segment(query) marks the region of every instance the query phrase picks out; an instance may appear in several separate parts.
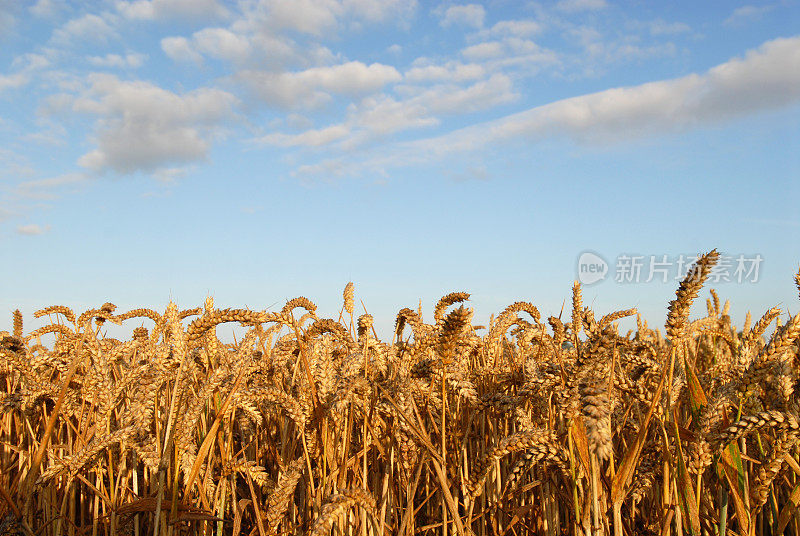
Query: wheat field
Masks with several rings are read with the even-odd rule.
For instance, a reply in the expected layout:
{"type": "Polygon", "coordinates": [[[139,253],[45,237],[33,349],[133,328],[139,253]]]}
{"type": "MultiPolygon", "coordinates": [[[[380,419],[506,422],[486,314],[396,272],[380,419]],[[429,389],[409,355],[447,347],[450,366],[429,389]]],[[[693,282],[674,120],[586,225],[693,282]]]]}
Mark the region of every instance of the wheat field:
{"type": "MultiPolygon", "coordinates": [[[[196,309],[179,310],[172,302],[163,314],[147,308],[118,313],[110,302],[77,315],[68,306],[51,306],[34,313],[51,323],[26,333],[19,310],[13,314],[13,333],[0,333],[0,534],[53,535],[265,535],[269,534],[406,535],[711,535],[800,534],[800,391],[796,391],[800,353],[800,313],[781,322],[782,310],[771,308],[753,324],[750,315],[737,327],[716,292],[711,289],[705,318],[690,320],[689,313],[719,255],[711,250],[692,267],[670,303],[663,334],[641,319],[634,308],[599,315],[583,304],[580,284],[573,285],[571,318],[542,318],[535,305],[520,300],[493,317],[488,326],[474,326],[465,291],[444,295],[427,322],[421,310],[401,309],[391,341],[379,341],[370,314],[355,316],[353,283],[346,286],[338,319],[318,317],[315,303],[300,296],[276,312],[215,308],[212,298],[196,309]],[[231,322],[245,326],[245,335],[229,345],[217,339],[217,325],[231,322]],[[104,335],[106,321],[130,328],[133,336],[124,342],[104,335]],[[621,335],[617,320],[635,316],[637,329],[621,335]]],[[[793,280],[800,292],[800,271],[793,280]]]]}

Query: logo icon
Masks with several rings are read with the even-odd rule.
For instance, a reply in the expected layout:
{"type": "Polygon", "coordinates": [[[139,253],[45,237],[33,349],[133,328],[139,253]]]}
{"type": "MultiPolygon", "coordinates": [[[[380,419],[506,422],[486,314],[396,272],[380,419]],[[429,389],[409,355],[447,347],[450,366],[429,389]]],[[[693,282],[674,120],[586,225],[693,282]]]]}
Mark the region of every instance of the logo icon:
{"type": "Polygon", "coordinates": [[[604,280],[608,273],[608,263],[599,255],[593,252],[585,251],[579,256],[577,266],[577,277],[579,282],[584,285],[590,285],[604,280]]]}

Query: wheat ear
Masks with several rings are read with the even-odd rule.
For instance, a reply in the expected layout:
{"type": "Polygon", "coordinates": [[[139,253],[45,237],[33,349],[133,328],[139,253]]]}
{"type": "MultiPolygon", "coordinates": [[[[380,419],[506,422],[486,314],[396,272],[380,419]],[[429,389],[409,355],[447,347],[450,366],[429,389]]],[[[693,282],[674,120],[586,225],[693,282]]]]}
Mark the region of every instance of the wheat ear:
{"type": "Polygon", "coordinates": [[[294,492],[302,473],[305,462],[302,456],[289,464],[285,471],[279,477],[275,488],[269,496],[267,510],[267,522],[272,531],[277,534],[278,524],[283,517],[288,507],[289,500],[294,492]]]}
{"type": "Polygon", "coordinates": [[[369,493],[362,489],[358,488],[344,489],[339,493],[328,498],[323,505],[319,516],[315,522],[310,532],[310,536],[318,536],[328,533],[332,527],[335,520],[355,505],[362,507],[371,517],[373,521],[377,518],[375,500],[369,493]]]}
{"type": "Polygon", "coordinates": [[[508,436],[501,440],[497,447],[491,450],[474,469],[467,487],[471,497],[475,498],[481,494],[483,487],[485,481],[491,468],[495,461],[511,453],[523,450],[533,449],[540,445],[548,445],[556,450],[554,437],[551,431],[537,429],[535,430],[521,432],[508,436]]]}
{"type": "Polygon", "coordinates": [[[669,311],[666,324],[667,336],[674,341],[683,337],[691,306],[719,257],[718,253],[715,249],[700,257],[697,261],[689,270],[676,292],[676,299],[670,302],[669,311]]]}

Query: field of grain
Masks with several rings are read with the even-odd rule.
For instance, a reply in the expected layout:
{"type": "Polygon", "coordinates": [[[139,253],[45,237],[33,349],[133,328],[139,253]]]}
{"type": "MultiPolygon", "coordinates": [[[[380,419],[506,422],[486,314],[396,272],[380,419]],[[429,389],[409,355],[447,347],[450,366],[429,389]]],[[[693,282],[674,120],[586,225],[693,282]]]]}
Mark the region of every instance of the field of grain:
{"type": "Polygon", "coordinates": [[[600,315],[583,305],[580,284],[574,284],[570,318],[543,318],[533,303],[514,302],[484,326],[474,326],[466,292],[443,296],[428,320],[420,310],[401,309],[391,342],[378,341],[370,314],[354,317],[354,286],[348,283],[337,319],[320,318],[309,298],[293,298],[278,312],[214,308],[213,299],[196,309],[180,310],[172,303],[163,314],[144,308],[121,313],[110,303],[77,315],[67,306],[51,306],[34,313],[52,323],[26,334],[20,312],[14,314],[13,333],[0,333],[0,534],[75,535],[282,534],[399,535],[477,535],[800,534],[800,428],[798,380],[800,313],[781,322],[782,310],[773,307],[753,324],[749,316],[737,327],[712,289],[704,318],[689,320],[689,312],[719,255],[714,250],[698,259],[669,305],[664,334],[642,322],[634,308],[600,315]],[[247,329],[242,339],[226,345],[216,337],[216,326],[235,321],[247,329]],[[131,340],[121,341],[103,335],[106,321],[131,327],[131,340]],[[620,334],[616,321],[636,316],[637,330],[620,334]]]}

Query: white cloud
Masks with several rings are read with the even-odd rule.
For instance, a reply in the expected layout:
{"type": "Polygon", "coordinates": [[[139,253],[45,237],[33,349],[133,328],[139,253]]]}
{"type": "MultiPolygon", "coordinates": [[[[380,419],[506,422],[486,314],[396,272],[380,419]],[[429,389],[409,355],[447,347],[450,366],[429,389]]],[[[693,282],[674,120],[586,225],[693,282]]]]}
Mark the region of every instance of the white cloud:
{"type": "Polygon", "coordinates": [[[412,15],[416,9],[417,5],[417,0],[343,0],[343,8],[348,12],[370,22],[382,22],[391,19],[406,18],[412,15]]]}
{"type": "Polygon", "coordinates": [[[481,80],[466,88],[448,87],[434,87],[415,98],[419,103],[423,104],[430,113],[439,114],[468,113],[488,109],[503,104],[509,103],[518,98],[518,94],[513,91],[513,85],[509,77],[500,73],[492,75],[488,80],[481,80]]]}
{"type": "Polygon", "coordinates": [[[48,178],[25,181],[17,185],[16,190],[16,194],[22,197],[38,199],[52,199],[56,197],[56,191],[62,187],[80,184],[88,180],[86,174],[78,172],[73,173],[68,173],[48,178]]]}
{"type": "Polygon", "coordinates": [[[385,136],[392,133],[413,128],[420,128],[438,125],[440,121],[431,115],[425,104],[418,99],[400,101],[385,95],[371,97],[364,100],[359,107],[353,110],[351,121],[361,129],[362,134],[359,139],[351,140],[351,145],[355,145],[374,136],[385,136]]]}
{"type": "Polygon", "coordinates": [[[394,67],[378,63],[374,63],[368,66],[360,62],[349,62],[344,64],[328,67],[320,67],[309,69],[298,74],[298,78],[310,84],[335,93],[355,95],[374,92],[389,83],[399,81],[402,77],[394,67]]]}
{"type": "Polygon", "coordinates": [[[202,63],[203,59],[201,55],[195,51],[193,47],[185,37],[168,37],[162,39],[160,43],[162,49],[167,56],[174,61],[202,63]]]}
{"type": "Polygon", "coordinates": [[[65,93],[57,93],[44,98],[37,109],[37,115],[39,115],[46,118],[51,116],[58,115],[71,110],[74,99],[72,95],[65,93]]]}
{"type": "Polygon", "coordinates": [[[167,184],[171,184],[186,176],[190,169],[189,165],[182,167],[169,167],[156,169],[153,173],[153,178],[162,183],[167,184]]]}
{"type": "Polygon", "coordinates": [[[585,48],[586,48],[594,44],[603,39],[603,34],[595,28],[591,28],[587,26],[575,26],[577,27],[572,27],[567,30],[567,34],[571,40],[575,41],[585,48]]]}
{"type": "Polygon", "coordinates": [[[314,35],[321,35],[326,31],[336,27],[337,19],[343,12],[342,4],[334,0],[269,0],[262,3],[267,7],[269,24],[278,29],[287,29],[314,35]]]}
{"type": "Polygon", "coordinates": [[[31,236],[40,235],[45,233],[50,230],[50,226],[48,225],[43,226],[36,224],[17,225],[16,232],[19,234],[31,236]]]}
{"type": "Polygon", "coordinates": [[[484,77],[486,73],[485,68],[478,64],[472,63],[466,64],[459,62],[449,62],[443,65],[425,65],[413,67],[404,73],[404,81],[411,83],[438,82],[448,82],[455,83],[479,79],[484,77]]]}
{"type": "MultiPolygon", "coordinates": [[[[570,40],[578,44],[584,49],[580,55],[561,55],[560,60],[564,63],[582,69],[581,76],[596,77],[606,75],[609,68],[621,64],[656,58],[674,57],[680,51],[674,42],[659,39],[653,40],[647,34],[683,32],[684,28],[678,23],[673,24],[660,21],[632,21],[626,27],[636,33],[609,36],[605,36],[595,28],[584,26],[574,26],[567,29],[566,34],[570,40]]],[[[686,31],[692,31],[687,26],[686,31]]]]}
{"type": "Polygon", "coordinates": [[[339,159],[328,159],[316,164],[305,164],[300,166],[292,172],[293,176],[301,178],[315,176],[342,177],[350,172],[350,166],[348,166],[339,159]]]}
{"type": "Polygon", "coordinates": [[[39,54],[27,53],[16,57],[12,63],[12,68],[18,69],[16,72],[7,74],[0,74],[0,93],[7,89],[13,89],[20,88],[26,85],[31,81],[31,77],[33,73],[49,66],[50,62],[43,56],[39,54]]]}
{"type": "Polygon", "coordinates": [[[462,55],[467,59],[476,61],[500,57],[504,54],[503,45],[500,41],[491,41],[489,42],[485,42],[470,46],[462,50],[462,55]]]}
{"type": "Polygon", "coordinates": [[[55,16],[65,7],[62,3],[51,0],[38,0],[34,5],[29,8],[29,10],[34,16],[42,18],[50,18],[55,16]]]}
{"type": "Polygon", "coordinates": [[[349,128],[343,125],[334,125],[329,127],[317,130],[308,130],[300,134],[294,135],[279,133],[273,133],[262,137],[254,141],[266,144],[287,147],[299,146],[316,147],[329,144],[342,139],[350,133],[349,128]]]}
{"type": "Polygon", "coordinates": [[[108,54],[105,56],[92,56],[88,58],[89,63],[97,67],[120,68],[138,68],[142,66],[147,56],[143,54],[134,53],[130,53],[123,56],[118,54],[108,54]]]}
{"type": "Polygon", "coordinates": [[[152,20],[194,18],[205,18],[209,17],[222,18],[228,16],[228,10],[218,0],[137,0],[133,1],[117,1],[116,6],[117,10],[125,17],[131,19],[152,20]]]}
{"type": "Polygon", "coordinates": [[[278,73],[258,71],[241,71],[236,77],[267,103],[283,107],[313,107],[330,99],[330,93],[354,97],[373,93],[387,84],[399,81],[402,77],[395,68],[387,65],[375,63],[369,65],[359,62],[350,62],[327,67],[315,67],[303,71],[278,73]]]}
{"type": "MultiPolygon", "coordinates": [[[[184,37],[168,37],[161,40],[161,48],[173,61],[202,63],[204,56],[220,59],[241,65],[250,59],[259,64],[267,64],[282,63],[286,58],[301,59],[302,55],[289,39],[281,39],[266,32],[251,33],[247,28],[241,28],[239,24],[234,24],[236,31],[225,28],[206,28],[196,32],[188,39],[184,37]]],[[[314,60],[314,54],[318,49],[305,50],[309,60],[314,60]]]]}
{"type": "Polygon", "coordinates": [[[5,75],[0,74],[0,92],[9,89],[19,88],[27,84],[30,79],[27,73],[19,72],[16,73],[5,75]]]}
{"type": "Polygon", "coordinates": [[[52,40],[60,45],[70,45],[77,41],[83,41],[106,42],[110,39],[117,37],[117,32],[112,26],[114,17],[105,13],[103,17],[89,13],[78,18],[70,20],[60,28],[53,32],[52,40]]]}
{"type": "Polygon", "coordinates": [[[295,33],[308,34],[316,37],[331,36],[343,28],[355,33],[362,30],[365,22],[372,24],[389,21],[403,28],[416,7],[416,0],[254,0],[239,2],[240,13],[225,27],[208,27],[195,32],[190,36],[174,36],[161,39],[161,48],[173,60],[200,63],[204,57],[212,57],[239,64],[257,65],[265,71],[271,71],[310,66],[326,65],[342,61],[342,55],[334,53],[324,46],[301,36],[302,46],[295,43],[295,33]]]}
{"type": "Polygon", "coordinates": [[[480,64],[489,72],[502,71],[514,68],[529,74],[537,72],[542,66],[559,64],[558,56],[552,51],[541,47],[531,40],[511,36],[499,41],[489,41],[470,46],[461,51],[462,56],[471,61],[480,64]]]}
{"type": "Polygon", "coordinates": [[[39,131],[23,135],[20,139],[33,142],[39,144],[55,146],[65,146],[68,132],[65,126],[61,123],[53,120],[45,116],[41,116],[36,118],[36,124],[40,127],[39,131]]]}
{"type": "Polygon", "coordinates": [[[652,21],[649,26],[650,33],[655,36],[664,35],[671,35],[690,32],[691,28],[688,24],[680,22],[667,22],[658,18],[658,20],[652,21]]]}
{"type": "Polygon", "coordinates": [[[727,26],[739,26],[761,18],[762,16],[773,8],[772,6],[759,6],[747,5],[736,8],[729,17],[724,20],[723,24],[727,26]]]}
{"type": "Polygon", "coordinates": [[[4,36],[11,32],[12,28],[16,25],[17,21],[15,14],[22,5],[16,0],[0,0],[0,42],[4,36]]]}
{"type": "Polygon", "coordinates": [[[532,20],[507,20],[496,23],[487,33],[491,35],[502,36],[529,37],[542,33],[543,27],[539,22],[532,20]]]}
{"type": "Polygon", "coordinates": [[[447,27],[455,25],[461,25],[479,28],[483,26],[486,13],[484,7],[478,4],[468,4],[464,5],[451,6],[446,10],[440,23],[443,27],[447,27]]]}
{"type": "Polygon", "coordinates": [[[92,88],[72,105],[75,111],[100,115],[95,131],[97,148],[79,158],[80,166],[99,172],[111,170],[121,173],[152,172],[176,163],[189,163],[206,158],[213,138],[223,123],[234,118],[234,108],[238,102],[234,95],[218,89],[202,88],[180,95],[146,82],[125,82],[112,75],[94,74],[88,78],[92,88]]]}
{"type": "Polygon", "coordinates": [[[196,50],[209,56],[236,62],[240,62],[245,60],[249,54],[250,50],[250,45],[248,39],[227,29],[221,28],[206,28],[193,34],[193,40],[196,50]]]}
{"type": "Polygon", "coordinates": [[[317,36],[329,35],[342,28],[359,30],[363,23],[391,22],[406,28],[417,7],[417,0],[260,0],[240,3],[244,16],[235,22],[230,28],[238,33],[245,30],[254,34],[273,35],[289,32],[295,32],[317,36]]]}
{"type": "Polygon", "coordinates": [[[606,0],[561,0],[556,4],[556,8],[562,11],[570,13],[574,12],[585,11],[598,10],[606,8],[608,5],[606,0]]]}
{"type": "Polygon", "coordinates": [[[496,74],[487,79],[479,81],[467,87],[450,84],[438,84],[402,101],[386,95],[365,98],[357,105],[350,105],[347,122],[321,129],[313,129],[297,134],[272,133],[254,141],[262,143],[287,147],[294,146],[318,147],[337,143],[340,149],[349,150],[361,145],[368,144],[391,134],[405,130],[435,126],[440,124],[439,115],[463,114],[486,109],[515,100],[518,96],[513,90],[511,81],[506,75],[496,74]]]}
{"type": "Polygon", "coordinates": [[[639,60],[656,57],[667,57],[674,56],[677,52],[677,47],[672,42],[642,46],[634,42],[596,42],[587,46],[586,50],[592,60],[589,64],[593,68],[598,67],[598,60],[605,64],[635,60],[639,60]]]}
{"type": "Polygon", "coordinates": [[[32,71],[44,68],[50,66],[50,61],[44,56],[40,54],[30,53],[26,53],[15,58],[12,63],[12,67],[19,68],[25,71],[32,71]]]}

